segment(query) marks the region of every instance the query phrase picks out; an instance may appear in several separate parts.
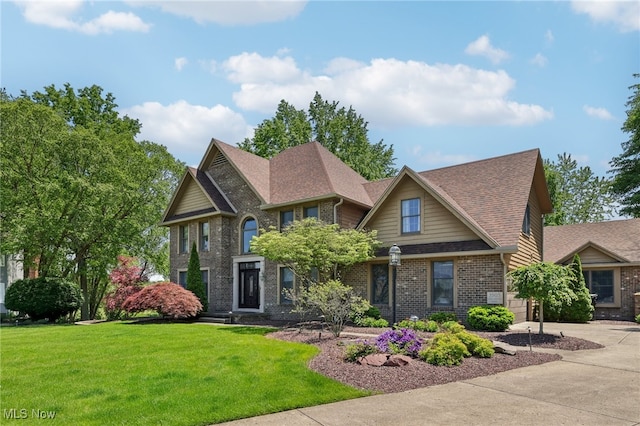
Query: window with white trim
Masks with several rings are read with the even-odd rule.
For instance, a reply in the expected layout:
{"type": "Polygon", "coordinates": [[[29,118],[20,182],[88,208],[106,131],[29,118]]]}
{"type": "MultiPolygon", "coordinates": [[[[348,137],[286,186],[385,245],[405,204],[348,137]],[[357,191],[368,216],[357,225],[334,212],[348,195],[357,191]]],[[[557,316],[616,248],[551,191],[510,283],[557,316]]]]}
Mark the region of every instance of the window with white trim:
{"type": "Polygon", "coordinates": [[[241,249],[243,254],[250,253],[250,243],[253,236],[257,236],[257,232],[258,230],[257,225],[257,221],[253,218],[248,218],[243,222],[242,229],[242,245],[241,249]]]}
{"type": "Polygon", "coordinates": [[[209,251],[209,229],[210,229],[208,221],[204,221],[199,223],[199,250],[204,252],[205,251],[209,251]]]}
{"type": "Polygon", "coordinates": [[[403,234],[408,233],[417,233],[421,231],[420,198],[414,198],[414,199],[401,200],[401,228],[403,234]]]}
{"type": "Polygon", "coordinates": [[[450,260],[448,261],[436,261],[432,262],[432,306],[442,306],[453,307],[454,301],[454,262],[450,260]]]}
{"type": "Polygon", "coordinates": [[[187,225],[180,225],[179,228],[179,253],[188,253],[189,251],[189,226],[187,225]]]}

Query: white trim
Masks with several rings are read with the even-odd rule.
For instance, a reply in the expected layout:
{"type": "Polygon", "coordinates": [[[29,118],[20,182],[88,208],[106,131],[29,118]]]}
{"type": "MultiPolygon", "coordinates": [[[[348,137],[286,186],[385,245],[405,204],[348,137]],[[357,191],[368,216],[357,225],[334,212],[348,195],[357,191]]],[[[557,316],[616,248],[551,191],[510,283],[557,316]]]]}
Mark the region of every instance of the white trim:
{"type": "Polygon", "coordinates": [[[232,256],[233,264],[233,298],[232,311],[245,312],[264,313],[265,299],[265,258],[260,256],[232,256]],[[239,282],[239,269],[238,264],[247,262],[260,262],[259,284],[260,300],[259,309],[239,308],[239,296],[238,292],[239,282]]]}

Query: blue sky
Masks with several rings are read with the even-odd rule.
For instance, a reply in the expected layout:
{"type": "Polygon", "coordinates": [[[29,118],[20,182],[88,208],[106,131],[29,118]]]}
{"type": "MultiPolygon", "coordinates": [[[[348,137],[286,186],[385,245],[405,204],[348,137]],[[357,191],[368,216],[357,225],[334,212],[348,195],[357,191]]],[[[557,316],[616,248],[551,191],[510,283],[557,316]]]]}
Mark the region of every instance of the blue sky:
{"type": "Polygon", "coordinates": [[[316,90],[326,99],[354,109],[367,120],[370,140],[394,145],[397,167],[407,166],[420,171],[539,147],[544,158],[554,159],[564,151],[602,177],[608,174],[610,158],[621,153],[621,143],[629,139],[620,129],[626,117],[626,103],[640,71],[640,3],[633,1],[614,2],[524,1],[517,2],[353,1],[234,1],[1,1],[1,84],[9,94],[30,93],[51,84],[61,87],[68,82],[76,89],[96,84],[115,96],[120,112],[139,119],[143,126],[141,138],[165,145],[174,156],[190,165],[198,164],[212,136],[233,145],[252,135],[254,126],[273,116],[280,99],[306,110],[316,90]]]}

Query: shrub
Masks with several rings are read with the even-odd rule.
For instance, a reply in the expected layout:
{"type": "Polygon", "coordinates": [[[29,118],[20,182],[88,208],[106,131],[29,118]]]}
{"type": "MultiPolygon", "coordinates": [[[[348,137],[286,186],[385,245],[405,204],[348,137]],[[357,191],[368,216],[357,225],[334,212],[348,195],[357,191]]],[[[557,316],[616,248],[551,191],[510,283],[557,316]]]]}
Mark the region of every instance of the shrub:
{"type": "Polygon", "coordinates": [[[142,289],[141,283],[147,280],[147,276],[143,274],[142,268],[137,265],[135,258],[126,256],[118,256],[118,266],[113,269],[109,275],[109,280],[115,288],[106,295],[104,304],[106,316],[108,320],[116,320],[122,318],[124,311],[122,305],[127,298],[136,293],[142,289]]]}
{"type": "Polygon", "coordinates": [[[169,282],[164,282],[149,285],[126,299],[122,306],[129,313],[140,312],[147,310],[155,310],[161,315],[173,318],[184,318],[195,317],[202,309],[202,305],[196,296],[190,291],[185,289],[177,284],[169,282]]]}
{"type": "Polygon", "coordinates": [[[381,315],[380,311],[377,307],[370,305],[366,311],[364,312],[364,316],[366,317],[370,317],[376,319],[380,319],[381,315]]]}
{"type": "Polygon", "coordinates": [[[440,324],[445,322],[452,321],[456,322],[458,320],[456,314],[453,312],[437,312],[432,314],[431,314],[428,319],[436,322],[440,324]]]}
{"type": "Polygon", "coordinates": [[[376,345],[379,351],[385,353],[410,355],[408,356],[416,357],[422,346],[422,339],[417,336],[413,330],[409,329],[397,329],[395,330],[390,330],[378,336],[376,340],[376,345]]]}
{"type": "Polygon", "coordinates": [[[440,325],[440,330],[444,332],[457,333],[465,330],[465,327],[461,324],[455,321],[447,321],[441,324],[440,325]]]}
{"type": "Polygon", "coordinates": [[[472,306],[468,311],[467,322],[472,329],[487,331],[506,331],[510,325],[514,323],[515,315],[504,306],[494,305],[472,306]]]}
{"type": "Polygon", "coordinates": [[[15,282],[7,289],[5,297],[5,305],[7,309],[25,314],[35,321],[45,319],[54,322],[65,315],[74,313],[82,306],[83,300],[81,291],[75,283],[58,278],[40,277],[41,278],[19,280],[15,282]]]}
{"type": "Polygon", "coordinates": [[[194,293],[198,298],[202,306],[201,312],[208,310],[208,299],[200,268],[200,262],[198,253],[196,248],[196,244],[194,241],[191,251],[188,265],[186,289],[194,293]]]}
{"type": "Polygon", "coordinates": [[[429,320],[422,320],[414,321],[407,319],[401,321],[397,324],[395,328],[408,328],[413,329],[417,331],[434,332],[438,331],[439,327],[435,321],[429,320]]]}
{"type": "Polygon", "coordinates": [[[311,285],[307,288],[302,287],[299,291],[309,308],[319,310],[324,316],[334,336],[338,337],[343,329],[345,322],[357,312],[364,312],[369,303],[360,297],[355,295],[352,287],[348,286],[337,280],[330,280],[323,283],[319,283],[311,285]]]}
{"type": "Polygon", "coordinates": [[[433,365],[442,366],[448,366],[459,365],[465,356],[469,356],[469,352],[463,342],[458,338],[456,334],[448,333],[437,333],[429,343],[426,348],[420,351],[418,356],[425,361],[433,365]]]}
{"type": "Polygon", "coordinates": [[[354,343],[346,345],[345,355],[344,360],[351,362],[355,362],[359,358],[378,352],[376,345],[366,340],[360,340],[354,343]]]}
{"type": "Polygon", "coordinates": [[[640,314],[638,314],[635,318],[636,323],[640,323],[640,314]]]}
{"type": "Polygon", "coordinates": [[[387,320],[383,318],[376,319],[372,317],[361,317],[356,321],[356,325],[363,327],[381,328],[385,328],[389,326],[389,324],[387,320]]]}
{"type": "Polygon", "coordinates": [[[493,343],[488,339],[483,338],[477,335],[470,333],[467,331],[462,331],[455,334],[455,335],[466,347],[468,351],[471,355],[483,358],[488,358],[492,357],[495,351],[493,343]]]}
{"type": "Polygon", "coordinates": [[[550,321],[555,321],[579,323],[585,323],[592,319],[594,308],[592,304],[591,297],[583,275],[580,257],[577,253],[573,259],[572,263],[566,266],[570,274],[569,288],[574,292],[575,298],[570,303],[552,304],[548,302],[544,302],[544,318],[550,321]]]}

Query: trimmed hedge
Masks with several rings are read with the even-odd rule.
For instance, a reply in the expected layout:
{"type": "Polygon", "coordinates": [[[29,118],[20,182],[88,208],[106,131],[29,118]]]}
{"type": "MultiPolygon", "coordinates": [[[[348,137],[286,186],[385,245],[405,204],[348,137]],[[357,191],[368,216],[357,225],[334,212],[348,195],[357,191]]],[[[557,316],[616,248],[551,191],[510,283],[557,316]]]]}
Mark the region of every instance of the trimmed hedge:
{"type": "Polygon", "coordinates": [[[467,313],[467,322],[471,328],[477,330],[498,332],[507,330],[509,326],[514,323],[515,315],[504,306],[496,305],[484,305],[482,306],[475,306],[470,308],[467,313]]]}
{"type": "Polygon", "coordinates": [[[81,308],[83,301],[81,290],[75,283],[60,278],[46,277],[18,280],[8,287],[5,297],[5,305],[7,309],[25,314],[35,321],[46,319],[53,322],[66,315],[74,312],[81,308]]]}

